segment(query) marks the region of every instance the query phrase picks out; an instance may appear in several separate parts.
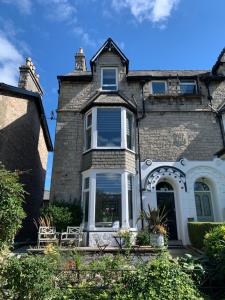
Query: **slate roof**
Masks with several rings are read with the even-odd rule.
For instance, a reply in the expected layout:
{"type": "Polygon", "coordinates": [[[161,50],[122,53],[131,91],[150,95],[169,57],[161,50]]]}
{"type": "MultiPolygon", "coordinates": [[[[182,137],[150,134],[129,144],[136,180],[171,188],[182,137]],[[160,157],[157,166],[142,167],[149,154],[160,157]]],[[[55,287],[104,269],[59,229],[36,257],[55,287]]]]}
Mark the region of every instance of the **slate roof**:
{"type": "Polygon", "coordinates": [[[90,60],[91,70],[93,66],[98,57],[102,52],[107,51],[111,51],[117,53],[120,57],[122,61],[126,66],[127,72],[128,70],[129,65],[129,61],[128,59],[116,44],[111,38],[108,38],[104,44],[102,46],[95,54],[90,60]]]}
{"type": "Polygon", "coordinates": [[[9,85],[2,83],[0,83],[0,91],[6,91],[11,93],[15,95],[20,95],[24,96],[29,100],[34,100],[35,104],[36,104],[40,120],[41,125],[43,129],[44,136],[48,151],[53,151],[53,147],[49,131],[42,101],[40,94],[17,87],[9,85]]]}
{"type": "Polygon", "coordinates": [[[224,47],[218,57],[216,62],[212,68],[212,73],[215,74],[219,67],[221,63],[225,63],[225,57],[223,62],[221,61],[223,56],[225,55],[225,49],[224,47]]]}
{"type": "Polygon", "coordinates": [[[119,104],[126,107],[130,109],[134,112],[136,112],[137,109],[135,104],[121,93],[121,92],[118,91],[114,92],[110,92],[98,91],[90,97],[88,101],[82,106],[81,111],[83,113],[85,112],[96,104],[98,104],[98,106],[113,106],[114,104],[117,105],[119,104]]]}

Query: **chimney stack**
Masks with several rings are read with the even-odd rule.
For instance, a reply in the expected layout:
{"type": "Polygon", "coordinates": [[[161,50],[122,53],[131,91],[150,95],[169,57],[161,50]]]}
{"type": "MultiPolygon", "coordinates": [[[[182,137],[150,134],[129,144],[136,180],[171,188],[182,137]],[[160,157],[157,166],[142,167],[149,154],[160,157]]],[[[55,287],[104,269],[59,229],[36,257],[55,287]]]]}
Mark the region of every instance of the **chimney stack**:
{"type": "Polygon", "coordinates": [[[30,57],[29,56],[26,60],[26,64],[21,66],[20,65],[19,71],[20,69],[20,74],[19,78],[18,87],[25,89],[30,91],[40,93],[38,94],[43,95],[43,91],[40,85],[39,80],[39,76],[35,71],[36,69],[30,57]]]}
{"type": "Polygon", "coordinates": [[[76,53],[75,58],[75,71],[84,71],[88,70],[86,68],[86,61],[85,56],[83,52],[83,48],[79,48],[79,52],[76,53]]]}

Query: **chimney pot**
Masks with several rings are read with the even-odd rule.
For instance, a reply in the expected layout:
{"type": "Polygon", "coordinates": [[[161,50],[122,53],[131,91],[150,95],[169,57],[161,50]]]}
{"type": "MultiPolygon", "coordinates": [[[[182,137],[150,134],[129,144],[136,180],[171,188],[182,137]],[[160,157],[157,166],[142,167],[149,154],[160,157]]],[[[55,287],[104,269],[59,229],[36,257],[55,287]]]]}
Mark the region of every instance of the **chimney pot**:
{"type": "Polygon", "coordinates": [[[75,71],[84,71],[88,70],[86,68],[86,63],[85,54],[84,56],[83,48],[79,48],[79,51],[76,53],[75,58],[75,71]]]}

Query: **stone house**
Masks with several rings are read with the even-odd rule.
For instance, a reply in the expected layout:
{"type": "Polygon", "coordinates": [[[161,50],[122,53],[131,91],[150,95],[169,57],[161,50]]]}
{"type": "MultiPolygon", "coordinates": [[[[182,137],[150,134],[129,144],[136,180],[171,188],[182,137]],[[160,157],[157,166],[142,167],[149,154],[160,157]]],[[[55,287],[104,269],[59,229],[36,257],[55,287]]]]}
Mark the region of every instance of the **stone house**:
{"type": "Polygon", "coordinates": [[[46,119],[42,102],[42,98],[43,92],[39,82],[39,79],[31,60],[27,59],[26,64],[21,66],[18,87],[1,83],[0,84],[0,160],[8,170],[17,170],[21,171],[21,182],[25,185],[25,189],[27,193],[24,205],[27,216],[24,222],[22,229],[17,237],[17,241],[31,241],[35,239],[35,232],[37,231],[34,226],[33,219],[38,217],[43,197],[46,168],[48,155],[48,151],[52,151],[53,149],[46,119]]]}
{"type": "Polygon", "coordinates": [[[97,237],[109,240],[118,228],[128,228],[135,233],[141,226],[137,220],[141,209],[146,209],[148,204],[152,207],[165,207],[168,212],[167,223],[170,240],[179,240],[184,244],[188,244],[187,222],[191,220],[206,221],[225,221],[225,162],[215,154],[225,146],[224,123],[225,89],[225,48],[221,53],[211,70],[163,70],[133,71],[129,69],[129,60],[110,37],[90,60],[90,72],[86,67],[85,57],[82,49],[76,54],[74,72],[58,76],[59,94],[54,160],[50,196],[51,200],[72,201],[76,199],[81,202],[84,214],[83,223],[87,236],[87,244],[93,246],[97,237]]]}

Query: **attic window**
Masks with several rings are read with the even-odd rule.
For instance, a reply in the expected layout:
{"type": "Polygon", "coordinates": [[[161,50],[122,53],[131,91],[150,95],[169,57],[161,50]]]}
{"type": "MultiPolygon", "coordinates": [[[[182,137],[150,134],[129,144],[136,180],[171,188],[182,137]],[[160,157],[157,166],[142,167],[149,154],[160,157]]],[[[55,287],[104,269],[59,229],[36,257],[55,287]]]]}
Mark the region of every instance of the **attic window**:
{"type": "Polygon", "coordinates": [[[151,84],[151,90],[152,94],[165,94],[167,89],[166,81],[152,81],[151,84]]]}
{"type": "Polygon", "coordinates": [[[180,93],[183,94],[196,94],[197,92],[197,88],[196,81],[194,80],[181,80],[180,83],[180,93]]]}
{"type": "Polygon", "coordinates": [[[117,69],[115,68],[102,68],[101,71],[101,82],[102,90],[109,91],[116,91],[118,89],[117,78],[117,69]]]}

